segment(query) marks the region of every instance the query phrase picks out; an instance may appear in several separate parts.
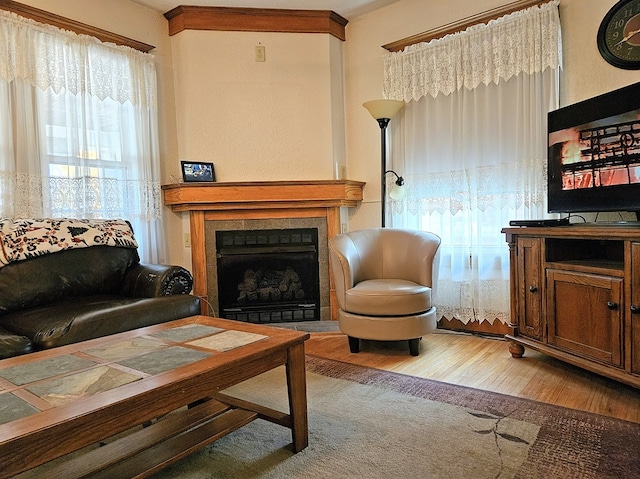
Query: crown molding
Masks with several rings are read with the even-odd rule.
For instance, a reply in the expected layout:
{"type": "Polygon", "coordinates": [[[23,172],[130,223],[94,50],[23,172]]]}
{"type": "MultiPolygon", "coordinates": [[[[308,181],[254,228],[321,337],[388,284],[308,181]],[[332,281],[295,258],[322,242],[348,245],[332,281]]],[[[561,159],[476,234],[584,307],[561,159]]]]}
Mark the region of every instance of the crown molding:
{"type": "Polygon", "coordinates": [[[346,39],[345,26],[349,21],[330,10],[298,10],[247,8],[188,6],[179,6],[163,14],[169,23],[169,35],[174,35],[184,30],[248,31],[259,32],[300,33],[328,33],[343,41],[346,39]]]}
{"type": "Polygon", "coordinates": [[[118,45],[127,46],[146,53],[155,48],[155,46],[151,45],[126,37],[86,24],[33,7],[10,0],[0,0],[0,9],[6,10],[41,23],[51,25],[80,34],[88,35],[95,37],[104,42],[109,42],[118,45]]]}

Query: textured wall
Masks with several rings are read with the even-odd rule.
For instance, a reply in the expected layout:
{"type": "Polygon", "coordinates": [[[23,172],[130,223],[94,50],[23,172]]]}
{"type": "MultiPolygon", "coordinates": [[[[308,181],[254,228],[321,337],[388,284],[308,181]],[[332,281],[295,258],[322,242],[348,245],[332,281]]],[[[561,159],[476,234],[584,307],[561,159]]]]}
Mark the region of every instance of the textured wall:
{"type": "Polygon", "coordinates": [[[332,72],[331,43],[340,41],[327,34],[258,33],[244,32],[187,31],[172,36],[176,95],[179,156],[184,159],[214,162],[218,181],[284,180],[307,179],[334,179],[334,142],[343,142],[344,130],[335,131],[332,126],[332,108],[337,107],[332,98],[332,74],[341,75],[341,71],[332,72]],[[266,48],[266,62],[256,62],[254,49],[259,43],[266,48]]]}

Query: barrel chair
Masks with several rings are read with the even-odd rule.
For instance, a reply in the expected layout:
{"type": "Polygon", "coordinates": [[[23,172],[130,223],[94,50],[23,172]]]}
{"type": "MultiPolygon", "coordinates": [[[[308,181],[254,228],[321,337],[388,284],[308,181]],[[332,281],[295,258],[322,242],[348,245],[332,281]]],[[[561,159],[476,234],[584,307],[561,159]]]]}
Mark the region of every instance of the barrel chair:
{"type": "Polygon", "coordinates": [[[408,340],[410,355],[418,356],[421,337],[435,330],[437,321],[434,301],[439,263],[440,238],[433,233],[415,230],[388,228],[376,228],[353,231],[337,235],[330,239],[329,246],[331,270],[338,304],[338,320],[340,330],[348,336],[350,351],[357,354],[360,350],[360,340],[397,341],[408,340]]]}

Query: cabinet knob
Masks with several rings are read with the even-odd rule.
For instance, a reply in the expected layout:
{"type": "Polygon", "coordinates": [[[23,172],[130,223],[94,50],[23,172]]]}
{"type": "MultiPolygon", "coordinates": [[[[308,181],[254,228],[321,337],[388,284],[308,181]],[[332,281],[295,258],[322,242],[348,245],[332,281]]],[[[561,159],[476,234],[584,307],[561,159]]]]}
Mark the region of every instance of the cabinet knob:
{"type": "Polygon", "coordinates": [[[529,290],[532,294],[533,293],[537,292],[538,288],[535,286],[531,285],[529,288],[529,290]]]}
{"type": "Polygon", "coordinates": [[[607,304],[607,308],[611,310],[614,310],[618,308],[618,304],[612,301],[608,301],[607,304]]]}
{"type": "Polygon", "coordinates": [[[640,307],[636,305],[632,305],[631,304],[630,309],[633,314],[637,314],[640,313],[640,307]]]}

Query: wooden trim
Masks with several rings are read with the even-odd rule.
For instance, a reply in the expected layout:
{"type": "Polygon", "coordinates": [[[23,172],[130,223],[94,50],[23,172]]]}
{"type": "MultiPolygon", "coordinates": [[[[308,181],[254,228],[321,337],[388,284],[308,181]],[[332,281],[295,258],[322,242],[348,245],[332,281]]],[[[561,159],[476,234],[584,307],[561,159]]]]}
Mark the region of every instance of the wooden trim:
{"type": "Polygon", "coordinates": [[[336,207],[355,207],[363,198],[363,182],[348,180],[306,180],[304,181],[273,181],[237,182],[186,183],[163,185],[164,204],[172,208],[173,212],[192,211],[232,211],[274,209],[302,209],[336,207]]]}
{"type": "Polygon", "coordinates": [[[443,329],[470,333],[483,334],[502,337],[511,332],[509,325],[503,323],[497,319],[492,324],[485,320],[481,321],[472,321],[465,324],[457,318],[449,319],[442,317],[437,323],[439,329],[443,329]]]}
{"type": "Polygon", "coordinates": [[[324,10],[299,10],[220,7],[192,6],[179,6],[163,14],[169,23],[169,35],[174,35],[184,30],[246,31],[261,32],[302,33],[328,33],[343,41],[346,39],[345,32],[345,26],[349,21],[332,11],[324,10]]]}
{"type": "Polygon", "coordinates": [[[517,11],[535,6],[544,4],[549,2],[549,0],[519,0],[503,6],[483,12],[479,14],[467,17],[455,22],[415,35],[384,45],[382,47],[391,52],[397,52],[402,50],[408,46],[441,38],[449,34],[457,33],[477,24],[485,24],[490,21],[517,11]]]}
{"type": "Polygon", "coordinates": [[[151,45],[132,39],[86,24],[33,7],[10,0],[0,0],[0,9],[6,10],[41,23],[50,25],[80,34],[93,36],[103,42],[108,42],[123,46],[127,46],[146,53],[155,48],[155,46],[151,45]]]}

